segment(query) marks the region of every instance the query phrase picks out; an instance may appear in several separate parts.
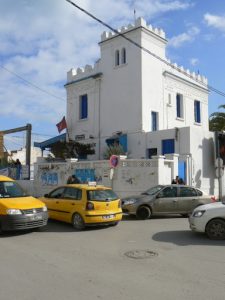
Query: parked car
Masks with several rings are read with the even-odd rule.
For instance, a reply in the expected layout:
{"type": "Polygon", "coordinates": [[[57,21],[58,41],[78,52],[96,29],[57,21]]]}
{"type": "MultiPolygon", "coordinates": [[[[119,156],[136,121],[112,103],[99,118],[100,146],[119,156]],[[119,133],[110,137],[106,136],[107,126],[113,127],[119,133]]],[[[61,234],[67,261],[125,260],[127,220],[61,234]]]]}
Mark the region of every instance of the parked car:
{"type": "Polygon", "coordinates": [[[171,185],[158,185],[151,188],[144,192],[139,195],[122,198],[122,208],[124,213],[133,214],[139,219],[149,219],[152,215],[171,214],[180,214],[186,216],[192,212],[197,206],[216,201],[215,197],[208,195],[202,191],[196,188],[190,186],[182,185],[177,185],[173,184],[171,185]]]}
{"type": "Polygon", "coordinates": [[[10,178],[5,176],[0,176],[0,231],[31,229],[46,226],[48,219],[48,215],[47,208],[45,204],[39,200],[31,196],[28,196],[17,183],[17,182],[10,178]]]}
{"type": "Polygon", "coordinates": [[[210,239],[216,239],[220,240],[225,239],[225,203],[221,202],[217,202],[219,203],[208,204],[198,207],[194,210],[189,218],[189,222],[191,230],[197,232],[205,232],[210,239]]]}
{"type": "Polygon", "coordinates": [[[40,199],[46,204],[49,212],[49,218],[70,223],[77,229],[82,230],[87,226],[96,225],[116,225],[122,218],[121,202],[117,195],[109,188],[94,183],[90,184],[68,184],[55,189],[40,199]]]}

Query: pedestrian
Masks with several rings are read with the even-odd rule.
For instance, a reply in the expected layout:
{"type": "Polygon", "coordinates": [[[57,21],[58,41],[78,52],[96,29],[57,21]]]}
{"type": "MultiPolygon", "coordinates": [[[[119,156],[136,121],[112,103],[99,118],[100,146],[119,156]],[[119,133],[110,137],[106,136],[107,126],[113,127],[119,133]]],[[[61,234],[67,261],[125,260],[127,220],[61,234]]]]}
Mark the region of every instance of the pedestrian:
{"type": "Polygon", "coordinates": [[[181,178],[179,178],[178,183],[179,184],[183,184],[184,186],[185,183],[183,179],[181,178]]]}
{"type": "Polygon", "coordinates": [[[15,165],[16,169],[16,180],[18,180],[22,177],[21,176],[22,165],[19,159],[16,159],[15,165]]]}
{"type": "Polygon", "coordinates": [[[172,180],[172,184],[179,184],[179,176],[176,176],[176,178],[172,180]]]}
{"type": "Polygon", "coordinates": [[[77,175],[72,174],[74,175],[69,176],[67,182],[67,184],[76,184],[80,183],[80,180],[75,176],[77,175]]]}

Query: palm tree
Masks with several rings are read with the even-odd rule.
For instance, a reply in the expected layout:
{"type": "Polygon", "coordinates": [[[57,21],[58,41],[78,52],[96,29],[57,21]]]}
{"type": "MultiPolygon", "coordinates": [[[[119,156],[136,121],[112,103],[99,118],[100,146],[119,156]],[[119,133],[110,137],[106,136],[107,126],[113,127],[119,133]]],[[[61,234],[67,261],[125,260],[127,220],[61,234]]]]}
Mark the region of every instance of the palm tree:
{"type": "MultiPolygon", "coordinates": [[[[225,131],[225,113],[223,112],[215,112],[211,114],[209,118],[209,130],[212,131],[225,131]]],[[[220,105],[218,108],[220,109],[221,108],[225,109],[225,105],[220,105]]]]}

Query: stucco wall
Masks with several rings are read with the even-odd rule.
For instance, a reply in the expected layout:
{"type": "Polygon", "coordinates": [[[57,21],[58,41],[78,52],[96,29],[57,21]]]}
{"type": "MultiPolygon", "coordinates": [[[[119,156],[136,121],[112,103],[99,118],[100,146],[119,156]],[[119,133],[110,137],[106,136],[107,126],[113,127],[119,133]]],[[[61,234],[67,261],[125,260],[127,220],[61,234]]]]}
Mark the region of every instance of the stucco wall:
{"type": "Polygon", "coordinates": [[[119,165],[113,170],[108,161],[73,162],[68,161],[64,163],[51,163],[43,161],[35,164],[35,179],[32,181],[19,181],[26,191],[30,194],[37,197],[42,196],[52,190],[56,187],[66,183],[68,176],[76,173],[76,170],[94,170],[96,183],[114,188],[113,189],[120,197],[142,192],[151,187],[158,184],[170,184],[173,177],[174,166],[177,166],[176,157],[174,160],[170,159],[165,159],[165,157],[155,157],[154,159],[148,160],[120,160],[119,165]]]}

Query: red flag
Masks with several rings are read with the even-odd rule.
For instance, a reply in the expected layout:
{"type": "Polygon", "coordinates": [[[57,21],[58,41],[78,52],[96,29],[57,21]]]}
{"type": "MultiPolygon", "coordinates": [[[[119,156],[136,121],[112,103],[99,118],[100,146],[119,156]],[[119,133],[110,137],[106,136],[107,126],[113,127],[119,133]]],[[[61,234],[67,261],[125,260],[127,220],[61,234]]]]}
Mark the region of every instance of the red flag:
{"type": "Polygon", "coordinates": [[[65,115],[60,122],[56,124],[59,134],[63,129],[67,128],[67,123],[66,122],[65,115]]]}

